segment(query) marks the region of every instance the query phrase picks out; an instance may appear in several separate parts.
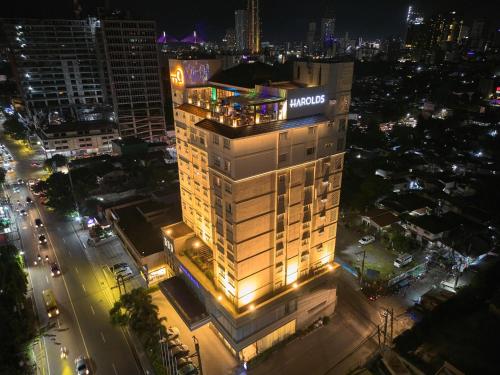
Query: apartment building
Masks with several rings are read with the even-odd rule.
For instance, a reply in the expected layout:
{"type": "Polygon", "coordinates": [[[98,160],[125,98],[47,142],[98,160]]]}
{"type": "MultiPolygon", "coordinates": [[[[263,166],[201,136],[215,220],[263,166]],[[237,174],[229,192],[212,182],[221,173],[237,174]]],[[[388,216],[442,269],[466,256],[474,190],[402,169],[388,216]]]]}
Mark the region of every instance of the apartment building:
{"type": "Polygon", "coordinates": [[[25,100],[26,108],[33,117],[37,111],[49,109],[61,111],[70,105],[103,103],[97,57],[95,51],[95,29],[98,21],[94,18],[78,20],[40,19],[0,19],[0,30],[2,42],[7,47],[20,92],[25,100]]]}
{"type": "Polygon", "coordinates": [[[47,158],[60,154],[69,157],[80,157],[103,154],[112,152],[112,140],[119,137],[118,128],[114,122],[99,120],[95,121],[90,121],[67,123],[45,126],[38,129],[37,133],[37,137],[43,150],[47,158]]]}
{"type": "Polygon", "coordinates": [[[278,80],[272,67],[257,63],[238,66],[222,72],[213,60],[170,60],[170,68],[177,146],[183,222],[163,228],[167,257],[174,272],[185,281],[209,312],[211,325],[235,356],[246,361],[321,317],[333,313],[336,301],[336,288],[331,279],[338,217],[346,131],[353,67],[351,62],[323,63],[296,62],[288,81],[278,80]]]}
{"type": "Polygon", "coordinates": [[[146,140],[153,141],[164,140],[166,129],[163,107],[164,100],[161,86],[159,62],[156,40],[156,25],[154,21],[109,19],[105,18],[100,20],[97,30],[97,46],[99,58],[101,64],[105,100],[112,104],[122,137],[132,136],[146,140]]]}

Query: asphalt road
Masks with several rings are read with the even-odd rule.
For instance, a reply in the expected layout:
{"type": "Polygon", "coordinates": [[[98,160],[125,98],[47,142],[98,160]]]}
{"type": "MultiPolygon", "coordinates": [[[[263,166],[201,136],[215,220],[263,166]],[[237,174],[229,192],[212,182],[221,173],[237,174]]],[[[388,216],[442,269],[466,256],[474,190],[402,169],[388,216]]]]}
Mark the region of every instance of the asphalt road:
{"type": "MultiPolygon", "coordinates": [[[[32,197],[34,203],[27,207],[28,216],[21,216],[15,212],[29,274],[40,322],[44,329],[43,341],[48,369],[48,374],[62,375],[75,373],[74,359],[82,354],[90,360],[94,373],[107,375],[138,374],[142,373],[135,359],[131,348],[122,330],[110,325],[108,312],[111,306],[112,296],[101,267],[89,261],[88,251],[95,251],[89,249],[80,241],[71,222],[47,210],[29,191],[25,185],[21,185],[19,193],[13,193],[12,186],[7,190],[15,209],[17,199],[23,204],[28,196],[32,197]],[[53,289],[60,313],[57,319],[48,319],[41,294],[44,289],[53,289]],[[62,276],[51,278],[49,263],[57,262],[62,272],[62,276]],[[60,346],[66,346],[70,354],[67,359],[60,359],[60,346]],[[38,252],[44,259],[47,254],[50,262],[34,265],[38,252]],[[44,233],[48,241],[46,246],[38,246],[38,235],[44,233]],[[34,226],[35,218],[41,218],[45,227],[41,231],[34,226]]],[[[20,146],[1,137],[2,143],[6,145],[16,161],[12,165],[15,171],[8,174],[6,183],[11,185],[21,178],[25,181],[40,176],[40,168],[30,166],[33,159],[42,159],[41,155],[29,154],[20,146]]]]}

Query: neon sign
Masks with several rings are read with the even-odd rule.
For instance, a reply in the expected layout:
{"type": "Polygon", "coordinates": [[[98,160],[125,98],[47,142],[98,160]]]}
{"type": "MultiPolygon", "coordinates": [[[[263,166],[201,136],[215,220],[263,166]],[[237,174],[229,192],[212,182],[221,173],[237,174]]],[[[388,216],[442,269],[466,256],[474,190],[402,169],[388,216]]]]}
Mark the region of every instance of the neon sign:
{"type": "Polygon", "coordinates": [[[181,68],[177,68],[174,73],[175,74],[171,74],[171,78],[172,82],[176,85],[182,85],[184,82],[184,76],[183,72],[181,68]]]}
{"type": "Polygon", "coordinates": [[[325,102],[325,96],[323,93],[322,95],[310,96],[298,98],[294,98],[289,100],[289,104],[290,108],[297,108],[305,106],[309,106],[313,105],[324,104],[325,102]]]}

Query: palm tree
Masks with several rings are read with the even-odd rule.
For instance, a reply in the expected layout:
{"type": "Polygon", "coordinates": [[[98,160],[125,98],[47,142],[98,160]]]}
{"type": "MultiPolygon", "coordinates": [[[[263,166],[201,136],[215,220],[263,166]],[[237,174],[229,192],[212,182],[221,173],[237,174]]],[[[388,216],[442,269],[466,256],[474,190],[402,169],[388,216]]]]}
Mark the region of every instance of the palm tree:
{"type": "Polygon", "coordinates": [[[158,307],[152,303],[152,298],[146,289],[142,288],[132,290],[131,293],[123,294],[110,311],[111,323],[115,325],[124,326],[128,325],[147,345],[158,341],[159,331],[164,329],[162,322],[166,318],[158,318],[158,307]]]}

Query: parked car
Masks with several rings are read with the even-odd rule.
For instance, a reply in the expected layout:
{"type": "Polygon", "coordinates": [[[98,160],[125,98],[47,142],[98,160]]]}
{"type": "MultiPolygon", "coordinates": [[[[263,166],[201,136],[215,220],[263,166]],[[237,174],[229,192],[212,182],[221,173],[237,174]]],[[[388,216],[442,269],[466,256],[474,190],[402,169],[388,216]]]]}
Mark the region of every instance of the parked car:
{"type": "Polygon", "coordinates": [[[127,263],[121,262],[123,263],[117,263],[110,267],[110,269],[112,272],[116,272],[122,269],[127,268],[129,267],[127,263]]]}
{"type": "Polygon", "coordinates": [[[413,256],[410,254],[405,253],[397,257],[394,261],[394,266],[398,268],[400,268],[412,262],[413,260],[413,256]]]}
{"type": "Polygon", "coordinates": [[[362,237],[359,241],[358,240],[359,244],[364,245],[371,243],[375,241],[375,237],[370,235],[369,235],[362,237]]]}

